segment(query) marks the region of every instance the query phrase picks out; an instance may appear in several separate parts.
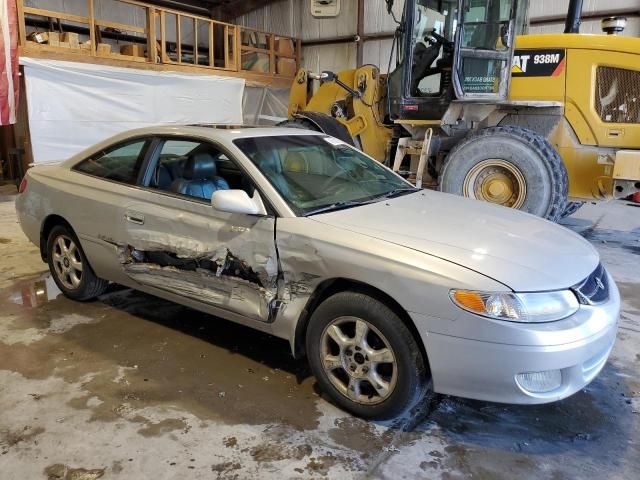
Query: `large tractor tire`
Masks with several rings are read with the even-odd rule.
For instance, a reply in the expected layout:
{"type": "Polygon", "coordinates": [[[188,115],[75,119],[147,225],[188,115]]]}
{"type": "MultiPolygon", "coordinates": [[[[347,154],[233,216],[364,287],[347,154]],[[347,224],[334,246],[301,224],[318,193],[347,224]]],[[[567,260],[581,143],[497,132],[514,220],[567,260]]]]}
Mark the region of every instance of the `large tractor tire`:
{"type": "Polygon", "coordinates": [[[546,139],[534,131],[516,126],[497,126],[480,130],[469,135],[454,147],[448,155],[440,179],[440,190],[517,209],[557,222],[561,217],[567,204],[568,184],[567,172],[563,162],[558,153],[546,139]]]}
{"type": "Polygon", "coordinates": [[[322,132],[339,139],[352,146],[355,146],[353,138],[349,134],[348,130],[344,125],[334,118],[325,114],[314,112],[305,112],[298,117],[280,122],[277,126],[312,130],[322,132]]]}
{"type": "Polygon", "coordinates": [[[561,216],[561,218],[565,218],[570,216],[572,215],[583,206],[586,202],[582,201],[577,201],[579,202],[567,202],[566,206],[561,216]]]}

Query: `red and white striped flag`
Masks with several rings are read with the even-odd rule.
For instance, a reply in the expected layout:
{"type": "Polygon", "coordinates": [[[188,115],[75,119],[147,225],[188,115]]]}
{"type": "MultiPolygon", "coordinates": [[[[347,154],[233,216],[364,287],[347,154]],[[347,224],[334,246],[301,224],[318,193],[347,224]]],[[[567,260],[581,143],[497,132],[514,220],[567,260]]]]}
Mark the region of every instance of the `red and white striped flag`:
{"type": "Polygon", "coordinates": [[[14,124],[16,121],[19,82],[18,77],[18,38],[17,9],[15,0],[0,0],[0,125],[14,124]]]}

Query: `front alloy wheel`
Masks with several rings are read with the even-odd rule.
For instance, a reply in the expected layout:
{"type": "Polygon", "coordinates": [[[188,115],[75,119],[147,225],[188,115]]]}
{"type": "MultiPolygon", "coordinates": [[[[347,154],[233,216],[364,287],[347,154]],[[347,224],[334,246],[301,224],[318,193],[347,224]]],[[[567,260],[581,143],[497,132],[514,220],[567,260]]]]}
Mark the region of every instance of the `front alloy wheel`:
{"type": "Polygon", "coordinates": [[[343,291],[328,297],[313,312],[306,331],[306,350],[309,363],[321,389],[335,404],[363,418],[387,419],[412,411],[430,392],[430,376],[427,361],[418,344],[419,338],[414,336],[405,322],[394,309],[385,303],[365,293],[353,291],[343,291]]]}
{"type": "Polygon", "coordinates": [[[325,329],[322,335],[321,346],[322,364],[326,374],[333,386],[352,401],[366,405],[371,405],[379,403],[389,397],[395,388],[397,377],[397,366],[395,356],[389,342],[379,330],[365,320],[354,317],[339,317],[330,323],[325,329]]]}

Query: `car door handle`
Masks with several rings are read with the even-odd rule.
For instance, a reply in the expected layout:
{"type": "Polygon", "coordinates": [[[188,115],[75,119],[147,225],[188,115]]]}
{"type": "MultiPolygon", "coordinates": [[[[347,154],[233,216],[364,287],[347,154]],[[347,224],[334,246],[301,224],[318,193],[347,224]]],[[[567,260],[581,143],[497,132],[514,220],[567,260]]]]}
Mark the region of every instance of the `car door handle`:
{"type": "Polygon", "coordinates": [[[125,218],[128,222],[141,225],[144,224],[145,219],[143,215],[138,213],[131,212],[127,212],[126,214],[125,212],[125,218]]]}

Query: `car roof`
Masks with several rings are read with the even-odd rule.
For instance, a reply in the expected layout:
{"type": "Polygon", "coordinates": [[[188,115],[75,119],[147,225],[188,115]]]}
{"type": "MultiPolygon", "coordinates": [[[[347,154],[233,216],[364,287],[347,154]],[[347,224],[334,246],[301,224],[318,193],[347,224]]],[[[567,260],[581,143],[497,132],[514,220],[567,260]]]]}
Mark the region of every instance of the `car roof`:
{"type": "Polygon", "coordinates": [[[327,135],[322,132],[297,128],[277,127],[238,127],[215,125],[170,125],[164,126],[160,125],[128,130],[108,138],[77,153],[62,163],[63,166],[70,167],[82,160],[104,149],[116,144],[141,137],[150,136],[189,136],[216,141],[222,144],[230,145],[234,139],[245,138],[291,135],[327,135]]]}
{"type": "Polygon", "coordinates": [[[235,127],[220,125],[173,125],[169,126],[154,126],[131,130],[124,133],[128,136],[153,135],[190,135],[205,136],[214,139],[230,141],[239,138],[290,135],[325,135],[324,133],[306,129],[282,127],[235,127]]]}

